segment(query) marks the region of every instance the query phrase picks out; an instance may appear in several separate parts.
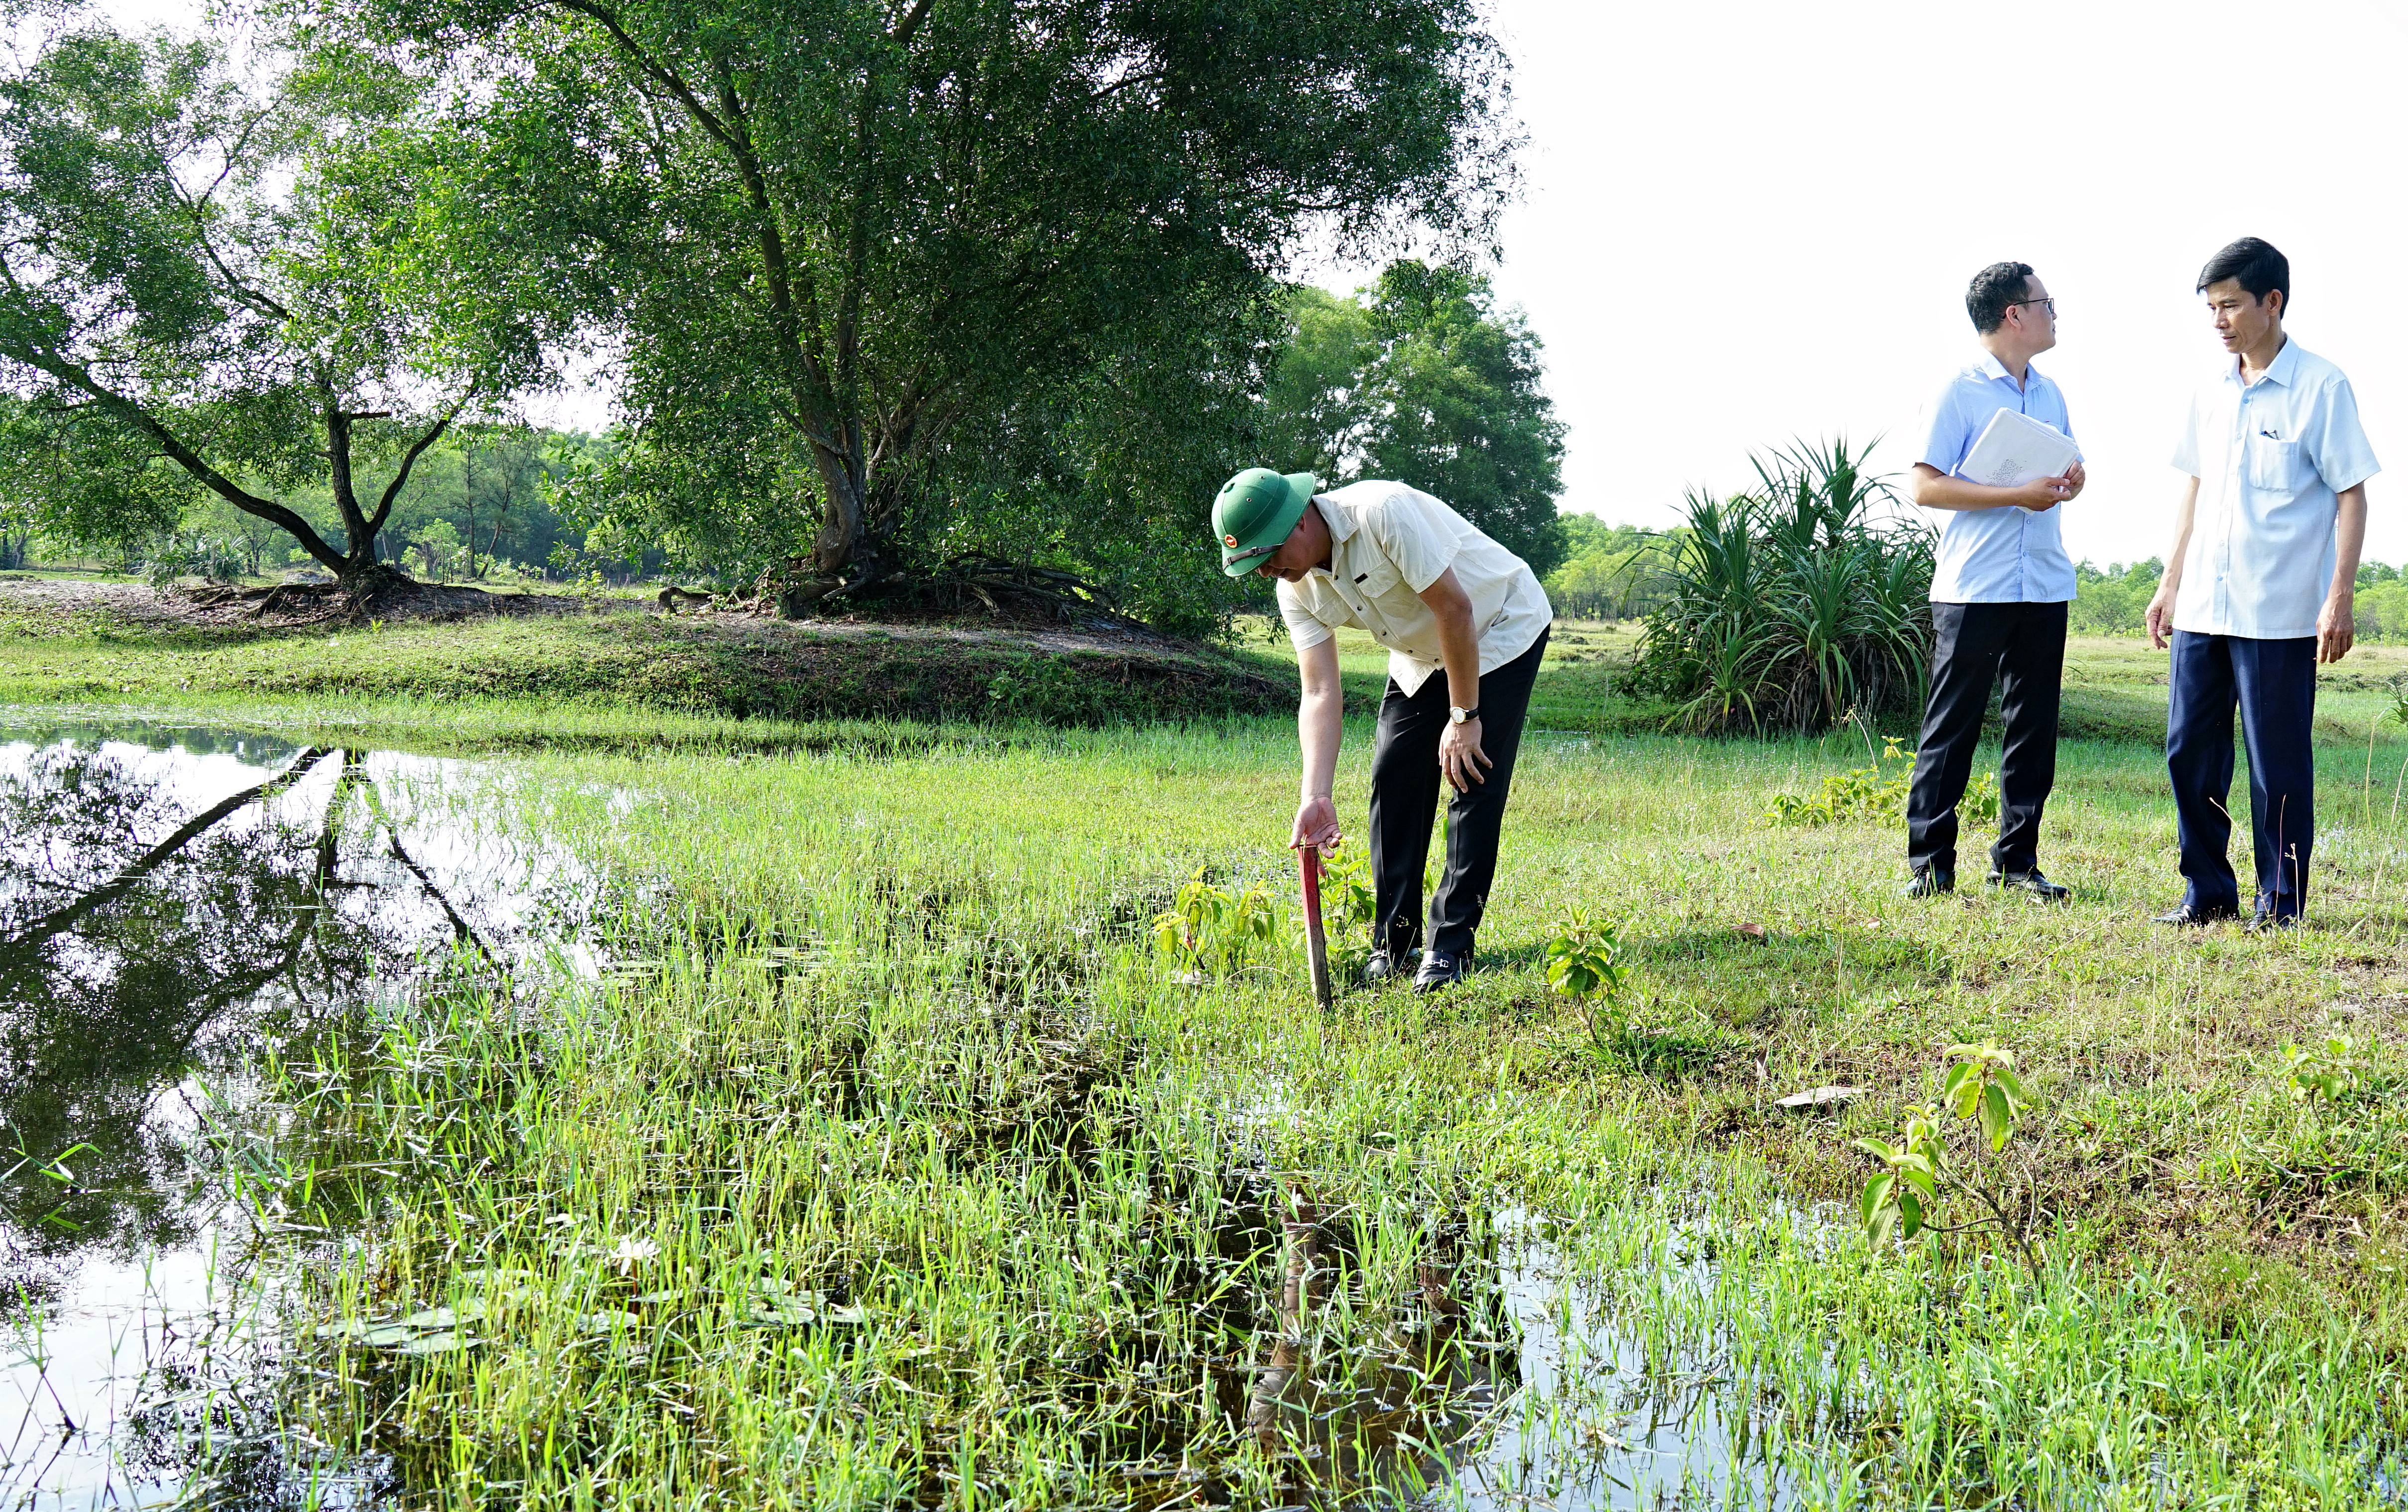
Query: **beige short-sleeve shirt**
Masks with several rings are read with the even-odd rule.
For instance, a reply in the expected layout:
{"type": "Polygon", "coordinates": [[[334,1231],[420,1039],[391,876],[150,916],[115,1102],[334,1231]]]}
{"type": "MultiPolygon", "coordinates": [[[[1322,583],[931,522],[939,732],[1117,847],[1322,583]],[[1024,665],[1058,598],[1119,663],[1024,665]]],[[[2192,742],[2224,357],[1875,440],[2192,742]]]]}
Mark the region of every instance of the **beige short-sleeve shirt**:
{"type": "Polygon", "coordinates": [[[1332,536],[1331,563],[1277,590],[1282,615],[1299,653],[1328,640],[1340,626],[1363,629],[1390,651],[1389,675],[1403,692],[1412,695],[1444,664],[1435,617],[1418,595],[1451,566],[1471,604],[1483,676],[1525,653],[1552,621],[1552,608],[1530,567],[1440,500],[1398,482],[1366,480],[1314,496],[1332,536]]]}

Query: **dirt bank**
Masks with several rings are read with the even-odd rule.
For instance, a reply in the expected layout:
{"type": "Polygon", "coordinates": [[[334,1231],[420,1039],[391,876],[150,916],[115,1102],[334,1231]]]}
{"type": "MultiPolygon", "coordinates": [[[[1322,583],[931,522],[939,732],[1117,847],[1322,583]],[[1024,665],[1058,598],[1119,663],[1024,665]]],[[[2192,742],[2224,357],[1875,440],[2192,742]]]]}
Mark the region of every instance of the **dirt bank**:
{"type": "Polygon", "coordinates": [[[1086,725],[1256,714],[1293,706],[1292,674],[1277,678],[1261,659],[1131,628],[1036,628],[830,620],[786,621],[742,612],[666,612],[654,601],[441,589],[459,607],[359,625],[249,614],[259,604],[124,583],[0,579],[0,698],[33,703],[224,692],[271,698],[386,697],[605,701],[749,718],[1022,720],[1086,725]]]}

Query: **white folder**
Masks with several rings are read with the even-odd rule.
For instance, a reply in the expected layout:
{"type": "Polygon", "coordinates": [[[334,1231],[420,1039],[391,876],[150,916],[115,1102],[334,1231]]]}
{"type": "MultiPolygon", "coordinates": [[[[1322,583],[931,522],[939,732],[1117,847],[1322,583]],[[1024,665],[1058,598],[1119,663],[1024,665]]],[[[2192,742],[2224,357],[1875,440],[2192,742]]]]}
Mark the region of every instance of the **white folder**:
{"type": "Polygon", "coordinates": [[[2042,478],[2063,476],[2080,456],[2073,439],[2046,422],[2003,407],[1996,412],[1956,470],[1957,476],[1977,483],[2000,487],[2015,487],[2042,478]]]}

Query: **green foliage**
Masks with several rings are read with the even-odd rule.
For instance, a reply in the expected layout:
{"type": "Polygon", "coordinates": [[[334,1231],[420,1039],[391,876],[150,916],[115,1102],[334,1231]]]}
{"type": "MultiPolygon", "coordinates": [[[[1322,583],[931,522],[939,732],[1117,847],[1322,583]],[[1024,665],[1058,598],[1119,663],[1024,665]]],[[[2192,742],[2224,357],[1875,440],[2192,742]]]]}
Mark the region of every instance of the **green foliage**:
{"type": "Polygon", "coordinates": [[[1912,521],[1876,519],[1873,507],[1892,498],[1885,482],[1862,471],[1862,459],[1840,440],[1757,457],[1758,489],[1723,500],[1694,493],[1673,566],[1669,599],[1649,615],[1633,677],[1636,685],[1676,705],[1667,722],[1704,733],[1822,729],[1855,714],[1904,709],[1918,698],[1931,634],[1928,597],[1932,563],[1930,533],[1912,521]]]}
{"type": "Polygon", "coordinates": [[[2145,633],[2145,611],[2157,588],[2164,565],[2154,558],[2129,564],[2112,563],[2102,571],[2086,561],[2076,564],[2076,595],[2068,610],[2069,633],[2078,635],[2140,635],[2145,633]]]}
{"type": "Polygon", "coordinates": [[[1440,498],[1544,576],[1565,558],[1565,539],[1556,519],[1564,431],[1542,387],[1539,341],[1519,311],[1498,311],[1486,278],[1407,258],[1388,264],[1376,284],[1343,301],[1309,286],[1288,291],[1289,338],[1265,397],[1262,453],[1281,471],[1312,471],[1333,485],[1369,477],[1397,479],[1440,498]]]}
{"type": "MultiPolygon", "coordinates": [[[[1885,750],[1877,764],[1827,777],[1814,794],[1776,793],[1765,816],[1774,823],[1815,827],[1842,821],[1901,818],[1913,779],[1914,752],[1905,749],[1899,737],[1885,737],[1885,750]]],[[[1993,823],[1998,818],[1999,797],[1994,772],[1973,776],[1956,807],[1961,820],[1993,823]]]]}
{"type": "Polygon", "coordinates": [[[2360,639],[2389,642],[2408,641],[2408,578],[2401,578],[2395,569],[2379,563],[2363,563],[2353,603],[2355,626],[2360,639]]]}
{"type": "Polygon", "coordinates": [[[246,550],[241,543],[221,536],[194,533],[168,535],[154,543],[140,566],[140,574],[155,588],[167,588],[185,576],[196,576],[215,584],[237,580],[246,570],[246,550]]]}
{"type": "MultiPolygon", "coordinates": [[[[555,267],[625,339],[621,398],[630,428],[625,497],[682,535],[675,549],[766,561],[792,555],[799,588],[925,565],[914,545],[945,538],[959,492],[982,488],[994,453],[962,444],[1102,402],[1092,379],[1189,370],[1201,340],[1244,343],[1259,323],[1274,270],[1311,228],[1330,227],[1357,248],[1418,226],[1450,239],[1486,232],[1508,178],[1498,55],[1469,0],[1293,6],[1269,0],[1096,0],[1036,14],[1010,0],[896,7],[882,0],[633,0],[608,7],[568,0],[500,7],[480,0],[331,0],[323,8],[369,35],[452,51],[488,102],[482,119],[516,148],[496,185],[551,228],[555,267]]],[[[1178,488],[1190,528],[1219,478],[1197,472],[1178,488]]],[[[1201,540],[1162,570],[1208,570],[1201,540]]]]}
{"type": "Polygon", "coordinates": [[[1179,890],[1173,905],[1154,919],[1154,934],[1159,958],[1175,973],[1194,978],[1225,977],[1276,956],[1282,942],[1278,910],[1268,890],[1258,885],[1240,889],[1211,882],[1208,867],[1200,867],[1179,890]]]}
{"type": "Polygon", "coordinates": [[[254,78],[235,70],[215,40],[131,39],[95,23],[69,22],[0,83],[0,373],[25,401],[7,418],[9,488],[34,502],[45,533],[74,542],[127,545],[173,529],[204,492],[287,533],[323,565],[346,577],[367,566],[414,459],[469,404],[494,401],[540,373],[544,343],[562,333],[542,291],[527,281],[514,230],[480,215],[479,144],[431,99],[423,78],[392,59],[371,64],[339,49],[261,52],[254,78]],[[312,485],[328,491],[343,528],[333,542],[276,494],[312,485]],[[364,504],[353,470],[385,458],[394,467],[384,492],[364,504]]]}
{"type": "Polygon", "coordinates": [[[1557,613],[1568,618],[1618,620],[1647,614],[1669,597],[1673,585],[1672,567],[1679,549],[1680,534],[1652,531],[1630,525],[1608,526],[1591,515],[1569,514],[1558,517],[1567,552],[1561,564],[1546,577],[1543,585],[1557,613]]]}
{"type": "Polygon", "coordinates": [[[1319,853],[1322,866],[1321,892],[1326,928],[1333,934],[1370,929],[1377,918],[1376,895],[1367,852],[1341,845],[1326,848],[1319,853]]]}
{"type": "Polygon", "coordinates": [[[1621,999],[1632,968],[1622,960],[1623,946],[1617,926],[1576,906],[1568,906],[1559,916],[1544,952],[1544,976],[1550,987],[1571,1001],[1596,1050],[1607,1060],[1637,1059],[1644,1048],[1632,1033],[1621,999]]]}
{"type": "Polygon", "coordinates": [[[2363,1057],[2356,1051],[2347,1035],[2332,1034],[2311,1046],[2304,1047],[2287,1042],[2279,1047],[2294,1099],[2329,1109],[2358,1094],[2365,1084],[2367,1067],[2363,1057]]]}
{"type": "Polygon", "coordinates": [[[1938,1101],[1910,1106],[1895,1142],[1859,1137],[1855,1146],[1878,1160],[1884,1167],[1868,1181],[1859,1199],[1860,1215],[1870,1240],[1880,1247],[1894,1237],[1912,1240],[1928,1229],[1952,1233],[1989,1227],[2014,1241],[2036,1278],[2041,1263],[2030,1236],[2032,1215],[2028,1200],[2014,1217],[2001,1177],[1986,1165],[1972,1169],[1952,1159],[1945,1135],[1945,1119],[1973,1122],[1992,1157],[2003,1152],[2031,1101],[2014,1072],[2014,1056],[1993,1043],[1950,1045],[1942,1053],[1951,1062],[1938,1101]],[[1964,1223],[1942,1225],[1935,1221],[1934,1208],[1945,1195],[1977,1202],[1985,1212],[1964,1223]]]}

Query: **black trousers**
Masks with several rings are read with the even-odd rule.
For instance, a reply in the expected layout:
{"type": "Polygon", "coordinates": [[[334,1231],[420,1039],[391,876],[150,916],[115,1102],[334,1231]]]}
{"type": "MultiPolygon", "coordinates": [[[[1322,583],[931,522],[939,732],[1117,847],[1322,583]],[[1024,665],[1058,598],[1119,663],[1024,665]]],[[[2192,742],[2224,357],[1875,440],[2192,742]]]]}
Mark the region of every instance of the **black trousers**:
{"type": "Polygon", "coordinates": [[[1991,688],[2003,676],[2004,746],[1999,774],[2000,834],[1990,853],[1995,869],[2010,873],[2034,869],[2042,814],[2054,782],[2068,606],[2061,603],[1932,604],[1935,635],[1928,698],[1907,807],[1910,865],[1955,872],[1958,806],[1967,787],[1991,688]]]}
{"type": "Polygon", "coordinates": [[[2172,635],[2167,756],[2177,812],[2177,834],[2186,902],[2202,912],[2239,908],[2237,879],[2227,854],[2232,823],[2227,803],[2234,772],[2233,717],[2237,705],[2248,757],[2258,908],[2286,919],[2300,913],[2314,840],[2314,765],[2311,737],[2316,682],[2315,638],[2260,639],[2178,631],[2172,635]]]}
{"type": "MultiPolygon", "coordinates": [[[[1409,697],[1391,680],[1380,709],[1369,803],[1370,857],[1378,911],[1374,939],[1398,960],[1421,940],[1424,872],[1437,804],[1446,785],[1438,763],[1439,742],[1451,719],[1447,678],[1438,672],[1409,697]]],[[[1428,909],[1428,949],[1468,961],[1493,881],[1504,812],[1529,700],[1549,635],[1544,630],[1529,649],[1478,679],[1483,751],[1491,761],[1484,782],[1449,799],[1445,869],[1428,909]]]]}

